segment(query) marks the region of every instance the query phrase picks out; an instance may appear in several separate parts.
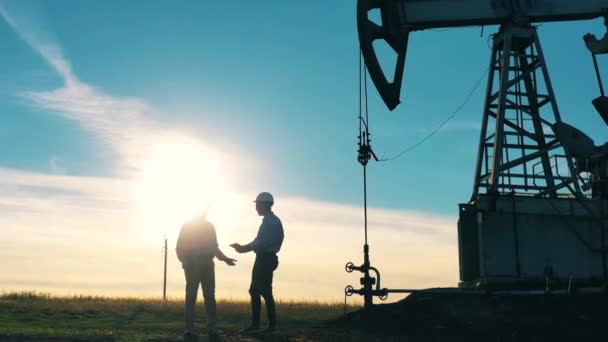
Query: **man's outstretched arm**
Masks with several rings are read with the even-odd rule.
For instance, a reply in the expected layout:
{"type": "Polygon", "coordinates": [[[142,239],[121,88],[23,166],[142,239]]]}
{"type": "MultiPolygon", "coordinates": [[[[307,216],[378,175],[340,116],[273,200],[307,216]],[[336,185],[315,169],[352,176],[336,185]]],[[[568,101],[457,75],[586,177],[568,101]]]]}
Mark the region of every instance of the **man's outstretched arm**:
{"type": "Polygon", "coordinates": [[[241,245],[237,243],[231,245],[237,252],[242,253],[246,253],[252,251],[256,252],[262,251],[266,251],[276,243],[279,236],[282,242],[282,228],[279,221],[279,226],[271,222],[264,221],[261,226],[255,239],[249,243],[245,245],[241,245]]]}
{"type": "Polygon", "coordinates": [[[209,237],[213,242],[215,249],[215,251],[214,256],[218,258],[218,260],[222,261],[231,266],[235,265],[236,260],[228,257],[220,250],[219,245],[217,241],[217,236],[215,228],[211,223],[211,236],[209,237]]]}
{"type": "Polygon", "coordinates": [[[257,235],[255,239],[249,243],[245,245],[241,245],[237,243],[231,244],[230,246],[234,248],[238,253],[245,253],[258,250],[257,249],[259,244],[260,236],[263,235],[264,228],[263,224],[259,230],[257,235]]]}
{"type": "Polygon", "coordinates": [[[252,243],[247,244],[245,245],[241,245],[237,243],[234,243],[229,246],[233,247],[238,253],[246,253],[252,251],[253,251],[252,243]]]}
{"type": "Polygon", "coordinates": [[[218,260],[222,261],[231,266],[234,266],[236,262],[236,260],[226,256],[218,247],[216,250],[215,256],[219,259],[218,260]]]}

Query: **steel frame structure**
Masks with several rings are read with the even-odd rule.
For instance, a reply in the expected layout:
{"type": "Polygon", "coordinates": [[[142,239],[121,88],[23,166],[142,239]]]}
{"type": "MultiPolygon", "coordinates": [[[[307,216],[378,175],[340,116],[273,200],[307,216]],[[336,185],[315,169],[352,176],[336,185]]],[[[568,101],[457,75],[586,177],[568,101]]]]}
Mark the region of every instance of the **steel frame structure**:
{"type": "Polygon", "coordinates": [[[530,25],[523,26],[503,25],[498,33],[494,36],[489,71],[475,173],[472,201],[480,194],[500,194],[511,193],[555,198],[562,194],[576,195],[582,194],[572,159],[566,156],[560,142],[552,131],[553,124],[562,122],[536,29],[530,25]]]}

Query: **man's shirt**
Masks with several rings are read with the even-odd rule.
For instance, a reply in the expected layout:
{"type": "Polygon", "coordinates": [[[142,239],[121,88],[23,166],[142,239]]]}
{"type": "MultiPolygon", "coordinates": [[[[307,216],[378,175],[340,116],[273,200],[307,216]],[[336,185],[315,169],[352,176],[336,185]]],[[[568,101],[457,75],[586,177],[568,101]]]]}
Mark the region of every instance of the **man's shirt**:
{"type": "Polygon", "coordinates": [[[218,248],[216,233],[214,225],[205,220],[199,219],[188,222],[182,226],[176,245],[176,252],[179,260],[183,263],[194,258],[208,257],[213,258],[217,252],[218,248]]]}
{"type": "Polygon", "coordinates": [[[250,245],[252,249],[255,253],[278,253],[282,245],[284,237],[284,233],[282,223],[278,217],[273,213],[271,212],[264,216],[256,237],[250,245]]]}

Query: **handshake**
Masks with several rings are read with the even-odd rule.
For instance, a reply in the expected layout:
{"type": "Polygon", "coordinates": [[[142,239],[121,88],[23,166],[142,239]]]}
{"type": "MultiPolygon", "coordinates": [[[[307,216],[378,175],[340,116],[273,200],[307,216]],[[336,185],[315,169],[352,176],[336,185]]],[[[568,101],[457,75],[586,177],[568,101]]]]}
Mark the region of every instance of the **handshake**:
{"type": "MultiPolygon", "coordinates": [[[[218,259],[224,262],[230,266],[235,266],[236,264],[236,260],[225,255],[218,249],[218,253],[215,255],[219,258],[218,259]]],[[[252,250],[250,246],[248,245],[243,246],[237,243],[232,243],[234,244],[229,245],[234,248],[238,253],[244,253],[248,252],[252,250]]]]}

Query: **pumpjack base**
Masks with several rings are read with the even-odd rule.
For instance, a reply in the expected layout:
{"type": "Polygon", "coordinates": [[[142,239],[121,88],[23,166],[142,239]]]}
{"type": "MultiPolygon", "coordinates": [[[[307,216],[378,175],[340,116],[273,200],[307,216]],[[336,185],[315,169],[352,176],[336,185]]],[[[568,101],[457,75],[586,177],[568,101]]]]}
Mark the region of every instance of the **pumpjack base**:
{"type": "Polygon", "coordinates": [[[607,267],[608,262],[606,254],[608,242],[606,234],[608,206],[608,201],[592,199],[578,200],[567,198],[545,198],[518,196],[500,196],[496,198],[486,195],[480,195],[475,203],[461,204],[458,226],[459,254],[461,287],[484,287],[514,289],[543,287],[549,278],[550,287],[566,287],[573,282],[579,286],[602,286],[608,278],[607,267]]]}

